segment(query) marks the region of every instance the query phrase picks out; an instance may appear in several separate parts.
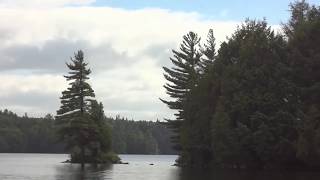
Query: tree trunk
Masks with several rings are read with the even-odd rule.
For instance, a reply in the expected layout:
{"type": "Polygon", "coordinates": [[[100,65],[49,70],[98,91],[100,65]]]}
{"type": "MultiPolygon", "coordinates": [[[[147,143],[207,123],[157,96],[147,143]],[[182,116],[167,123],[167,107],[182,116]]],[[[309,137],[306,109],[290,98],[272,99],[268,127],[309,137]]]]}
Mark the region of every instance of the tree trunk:
{"type": "Polygon", "coordinates": [[[85,159],[85,150],[83,146],[81,148],[81,167],[83,168],[84,167],[85,159]]]}

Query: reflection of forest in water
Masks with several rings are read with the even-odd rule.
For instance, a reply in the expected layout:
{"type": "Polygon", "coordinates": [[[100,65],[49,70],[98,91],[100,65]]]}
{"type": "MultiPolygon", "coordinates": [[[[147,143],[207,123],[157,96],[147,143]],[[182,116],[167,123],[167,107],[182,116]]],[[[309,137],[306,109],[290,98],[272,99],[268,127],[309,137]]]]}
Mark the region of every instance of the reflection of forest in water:
{"type": "Polygon", "coordinates": [[[271,171],[267,172],[239,171],[234,172],[228,171],[216,171],[218,172],[211,171],[211,172],[202,170],[198,171],[195,169],[189,169],[173,168],[165,169],[156,167],[152,170],[134,165],[137,171],[126,174],[127,168],[130,169],[129,165],[117,165],[115,169],[113,165],[87,165],[83,170],[81,166],[69,165],[65,165],[67,166],[57,168],[57,172],[56,179],[58,180],[62,179],[79,180],[92,180],[90,179],[99,180],[109,179],[122,180],[146,179],[165,180],[318,180],[320,173],[310,172],[283,172],[271,171]],[[156,173],[152,172],[156,169],[159,172],[165,173],[165,176],[159,176],[155,177],[156,173]],[[117,176],[116,174],[121,175],[121,177],[117,176]],[[112,172],[114,171],[118,171],[118,173],[112,172]]]}
{"type": "Polygon", "coordinates": [[[203,171],[199,171],[192,169],[193,170],[187,169],[189,170],[182,170],[179,177],[179,180],[318,180],[319,178],[320,173],[316,172],[295,172],[289,171],[285,172],[275,171],[258,171],[260,172],[252,171],[214,171],[208,172],[201,170],[203,171]]]}
{"type": "Polygon", "coordinates": [[[112,170],[112,165],[86,165],[85,167],[81,167],[81,165],[71,164],[63,164],[65,165],[56,167],[56,173],[55,178],[58,180],[63,179],[78,180],[82,180],[89,179],[98,180],[109,179],[110,173],[112,170]]]}
{"type": "Polygon", "coordinates": [[[60,163],[68,157],[64,154],[0,154],[0,179],[3,180],[65,180],[105,180],[109,179],[116,180],[318,180],[320,173],[314,172],[276,172],[266,171],[262,172],[246,171],[207,171],[205,170],[199,171],[195,169],[183,169],[173,166],[172,165],[177,157],[178,156],[162,155],[121,155],[122,160],[130,164],[100,165],[87,165],[83,168],[78,164],[60,163]]]}

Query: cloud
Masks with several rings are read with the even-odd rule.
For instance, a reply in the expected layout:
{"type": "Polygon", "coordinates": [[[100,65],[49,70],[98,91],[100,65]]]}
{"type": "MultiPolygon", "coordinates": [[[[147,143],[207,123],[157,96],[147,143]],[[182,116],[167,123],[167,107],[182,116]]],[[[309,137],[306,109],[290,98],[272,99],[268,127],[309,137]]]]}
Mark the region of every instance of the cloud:
{"type": "Polygon", "coordinates": [[[65,39],[60,39],[56,38],[58,39],[49,40],[43,43],[42,47],[37,47],[36,45],[28,43],[29,44],[19,44],[2,48],[0,52],[0,71],[17,70],[29,70],[34,72],[43,73],[62,73],[67,71],[65,64],[66,62],[70,61],[70,58],[73,57],[73,53],[81,49],[87,53],[85,55],[87,60],[96,71],[109,69],[121,64],[129,64],[130,62],[129,58],[125,52],[121,53],[116,52],[111,46],[110,44],[102,44],[98,46],[90,46],[90,43],[84,40],[72,41],[65,39]]]}
{"type": "Polygon", "coordinates": [[[35,8],[35,7],[39,8],[40,7],[44,7],[46,8],[51,7],[49,8],[55,7],[59,7],[69,5],[88,5],[96,1],[94,0],[0,0],[0,7],[25,7],[23,8],[30,7],[35,8]]]}
{"type": "Polygon", "coordinates": [[[46,113],[53,112],[58,108],[58,100],[61,91],[65,88],[66,84],[62,76],[56,75],[47,74],[37,75],[31,75],[27,72],[19,72],[3,73],[0,74],[0,81],[3,83],[0,87],[1,94],[0,95],[0,108],[3,109],[7,108],[11,110],[20,114],[24,114],[26,112],[34,116],[44,116],[46,113]]]}
{"type": "Polygon", "coordinates": [[[56,94],[49,94],[43,93],[40,91],[33,91],[35,92],[18,93],[13,96],[1,96],[0,98],[1,104],[1,108],[4,109],[8,109],[21,115],[22,114],[27,113],[32,116],[42,117],[49,112],[52,112],[59,107],[59,102],[55,100],[60,96],[56,96],[56,94]],[[37,104],[35,103],[33,102],[37,102],[37,104]]]}
{"type": "MultiPolygon", "coordinates": [[[[171,49],[177,49],[184,34],[191,30],[198,32],[204,39],[209,28],[213,28],[218,44],[225,40],[226,36],[231,34],[238,23],[231,21],[217,21],[205,19],[199,14],[195,13],[178,12],[161,9],[150,9],[128,10],[116,8],[100,7],[60,7],[48,9],[23,9],[19,7],[4,7],[5,2],[0,0],[0,37],[0,78],[1,84],[0,108],[11,108],[18,112],[28,112],[28,114],[37,116],[55,112],[59,106],[59,97],[67,85],[62,76],[67,73],[65,62],[79,49],[83,50],[93,72],[90,82],[97,95],[97,99],[103,102],[107,115],[114,115],[119,114],[130,118],[155,120],[172,117],[172,112],[164,104],[159,101],[158,97],[167,98],[163,86],[164,82],[162,66],[170,66],[171,49]]],[[[63,1],[54,5],[76,3],[88,3],[92,1],[63,1]]],[[[17,5],[23,1],[14,1],[17,5]]],[[[30,1],[31,4],[41,1],[30,1]]]]}
{"type": "Polygon", "coordinates": [[[20,72],[16,72],[13,74],[1,73],[0,76],[0,80],[2,83],[0,87],[0,91],[2,92],[0,96],[10,96],[14,95],[18,93],[38,92],[47,93],[54,93],[59,92],[64,88],[66,84],[62,76],[49,74],[38,76],[40,75],[31,75],[26,73],[20,72]]]}

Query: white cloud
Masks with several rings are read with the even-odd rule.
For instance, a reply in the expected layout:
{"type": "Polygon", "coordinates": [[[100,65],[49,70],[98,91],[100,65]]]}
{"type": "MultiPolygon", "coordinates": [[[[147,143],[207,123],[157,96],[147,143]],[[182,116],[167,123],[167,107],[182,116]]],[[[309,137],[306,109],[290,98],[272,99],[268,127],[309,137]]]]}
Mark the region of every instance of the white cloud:
{"type": "Polygon", "coordinates": [[[43,116],[48,113],[53,113],[59,106],[59,101],[58,101],[61,91],[65,89],[66,83],[63,77],[58,75],[44,74],[38,75],[34,75],[24,72],[18,72],[12,73],[2,72],[0,75],[0,80],[2,83],[0,87],[1,94],[0,95],[0,108],[3,109],[7,108],[21,115],[26,112],[33,116],[43,116]]]}
{"type": "Polygon", "coordinates": [[[85,7],[79,7],[75,8],[62,8],[47,10],[42,10],[0,9],[0,23],[2,24],[1,31],[15,32],[15,36],[8,40],[5,44],[20,43],[31,43],[41,45],[46,41],[57,38],[69,39],[71,41],[82,40],[86,40],[94,45],[98,45],[107,42],[112,43],[115,48],[122,51],[127,51],[131,54],[142,50],[151,44],[174,43],[176,44],[187,31],[193,30],[203,35],[205,35],[210,27],[214,28],[218,41],[224,40],[226,35],[232,32],[238,22],[227,22],[202,20],[200,15],[195,13],[172,12],[167,10],[157,9],[128,10],[111,8],[85,7]],[[11,23],[13,19],[15,23],[11,23]]]}
{"type": "MultiPolygon", "coordinates": [[[[106,112],[113,115],[119,114],[138,119],[147,119],[154,120],[166,117],[172,117],[172,113],[164,104],[159,101],[158,97],[166,97],[163,85],[165,81],[162,76],[162,66],[169,64],[170,49],[177,48],[184,34],[191,30],[198,32],[204,39],[209,28],[213,28],[218,44],[231,34],[236,27],[237,22],[225,22],[203,19],[198,13],[188,13],[157,9],[128,10],[104,7],[64,7],[48,9],[24,9],[17,7],[11,8],[0,8],[0,37],[1,41],[0,48],[0,80],[2,84],[0,88],[1,92],[9,96],[19,97],[23,95],[33,94],[35,100],[27,104],[28,98],[14,99],[9,106],[20,112],[25,110],[40,111],[32,113],[35,115],[44,114],[48,112],[54,113],[58,107],[60,93],[66,86],[62,77],[67,71],[64,64],[76,49],[83,49],[93,71],[91,83],[96,92],[98,99],[103,101],[106,112]],[[45,109],[41,101],[46,101],[42,98],[46,98],[48,105],[45,109]],[[29,73],[22,74],[21,70],[29,73]]],[[[90,1],[60,1],[66,3],[78,2],[90,3],[90,1]]],[[[6,107],[6,104],[0,104],[1,107],[6,107]]],[[[8,98],[4,102],[9,102],[8,98]]]]}
{"type": "Polygon", "coordinates": [[[46,8],[61,7],[67,5],[88,5],[96,1],[94,0],[0,0],[0,7],[11,7],[36,8],[46,8]]]}
{"type": "Polygon", "coordinates": [[[18,93],[38,92],[45,93],[59,93],[65,88],[66,84],[65,80],[62,76],[46,74],[38,75],[29,75],[23,74],[9,75],[1,72],[0,77],[0,82],[2,82],[0,89],[1,92],[0,97],[5,96],[13,96],[18,93]]]}

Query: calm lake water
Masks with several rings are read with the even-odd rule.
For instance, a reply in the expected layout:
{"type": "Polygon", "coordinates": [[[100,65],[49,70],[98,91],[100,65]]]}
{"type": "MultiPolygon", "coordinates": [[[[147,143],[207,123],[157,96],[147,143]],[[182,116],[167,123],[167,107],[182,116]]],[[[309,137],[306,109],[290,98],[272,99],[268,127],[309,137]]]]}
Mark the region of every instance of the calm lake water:
{"type": "Polygon", "coordinates": [[[121,155],[122,160],[130,163],[127,165],[123,164],[111,165],[97,165],[99,166],[87,165],[83,170],[79,165],[60,163],[68,158],[68,155],[58,154],[0,154],[0,180],[105,180],[109,179],[116,180],[208,180],[280,180],[320,180],[320,173],[316,172],[284,172],[280,173],[272,172],[227,172],[198,172],[194,170],[183,170],[172,165],[177,156],[165,155],[121,155]],[[152,163],[155,165],[150,165],[152,163]]]}

